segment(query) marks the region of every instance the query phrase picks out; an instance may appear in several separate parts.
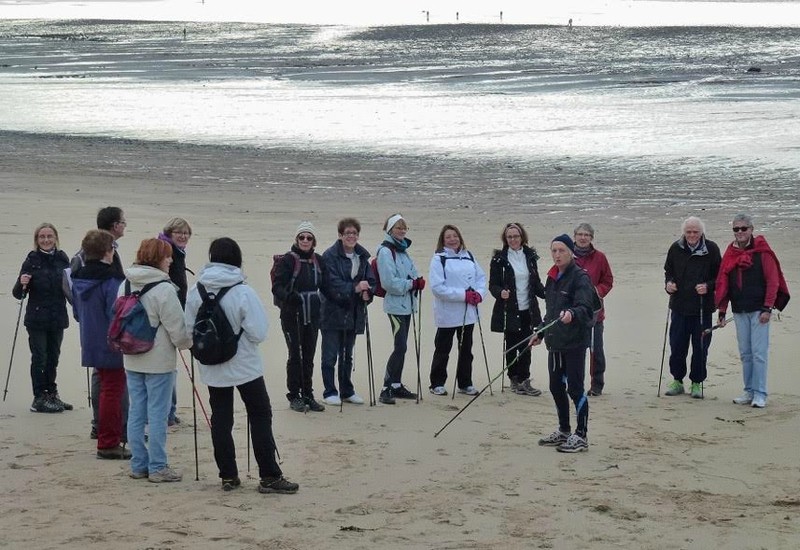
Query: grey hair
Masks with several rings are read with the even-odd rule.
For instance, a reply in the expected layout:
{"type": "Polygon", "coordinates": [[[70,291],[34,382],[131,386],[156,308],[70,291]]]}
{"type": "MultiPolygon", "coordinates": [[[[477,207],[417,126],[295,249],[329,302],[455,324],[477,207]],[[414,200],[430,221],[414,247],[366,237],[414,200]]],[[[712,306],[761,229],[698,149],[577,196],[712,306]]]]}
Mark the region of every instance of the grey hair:
{"type": "Polygon", "coordinates": [[[753,228],[753,221],[751,216],[743,213],[739,213],[734,216],[732,223],[735,224],[738,222],[744,222],[748,227],[753,228]]]}
{"type": "Polygon", "coordinates": [[[694,216],[690,216],[683,221],[681,228],[681,233],[685,232],[687,225],[698,225],[700,228],[702,234],[705,234],[705,225],[703,221],[698,217],[694,216]]]}
{"type": "Polygon", "coordinates": [[[584,231],[590,234],[593,239],[595,232],[591,224],[585,222],[579,224],[574,230],[573,235],[577,235],[578,231],[584,231]]]}

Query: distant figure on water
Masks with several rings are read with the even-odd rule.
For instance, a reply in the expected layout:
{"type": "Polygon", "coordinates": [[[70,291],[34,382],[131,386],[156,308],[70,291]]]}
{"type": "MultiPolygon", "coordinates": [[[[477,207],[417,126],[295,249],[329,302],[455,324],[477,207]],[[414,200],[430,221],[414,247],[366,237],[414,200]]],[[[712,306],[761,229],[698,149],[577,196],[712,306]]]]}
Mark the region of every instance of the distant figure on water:
{"type": "Polygon", "coordinates": [[[573,20],[571,17],[568,21],[568,28],[570,28],[571,29],[573,25],[573,20]]]}

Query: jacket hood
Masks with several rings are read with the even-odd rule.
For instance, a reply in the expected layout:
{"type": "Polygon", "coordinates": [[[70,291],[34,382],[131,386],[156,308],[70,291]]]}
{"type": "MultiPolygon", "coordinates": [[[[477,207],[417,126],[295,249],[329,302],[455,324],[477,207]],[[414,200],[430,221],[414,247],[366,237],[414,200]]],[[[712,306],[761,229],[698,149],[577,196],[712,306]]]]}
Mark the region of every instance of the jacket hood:
{"type": "Polygon", "coordinates": [[[85,299],[97,288],[109,279],[116,278],[121,282],[124,278],[117,274],[113,265],[104,263],[98,260],[88,260],[85,265],[72,274],[73,288],[73,292],[85,299]]]}
{"type": "Polygon", "coordinates": [[[244,281],[245,278],[240,268],[227,264],[211,262],[202,267],[198,276],[198,282],[203,284],[204,287],[209,290],[214,289],[216,290],[236,284],[244,281]]]}
{"type": "Polygon", "coordinates": [[[134,264],[131,267],[125,270],[126,279],[127,278],[133,286],[142,287],[150,283],[169,279],[169,275],[159,269],[154,267],[134,264]]]}

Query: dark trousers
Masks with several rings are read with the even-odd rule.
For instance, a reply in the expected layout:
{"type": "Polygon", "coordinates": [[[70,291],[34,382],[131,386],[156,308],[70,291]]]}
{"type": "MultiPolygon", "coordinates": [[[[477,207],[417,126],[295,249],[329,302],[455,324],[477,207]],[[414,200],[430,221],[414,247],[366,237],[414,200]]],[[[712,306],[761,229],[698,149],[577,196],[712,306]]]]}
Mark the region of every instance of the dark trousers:
{"type": "Polygon", "coordinates": [[[585,360],[586,352],[585,347],[561,352],[551,351],[548,355],[549,387],[556,406],[559,423],[559,428],[562,432],[571,433],[570,422],[569,399],[573,401],[576,408],[577,424],[576,434],[586,438],[588,430],[589,403],[584,391],[585,367],[585,360]]]}
{"type": "MultiPolygon", "coordinates": [[[[508,374],[509,380],[518,383],[522,382],[530,378],[531,352],[529,346],[521,346],[513,352],[506,354],[505,358],[508,369],[508,374]]],[[[520,318],[520,326],[523,327],[520,331],[506,331],[504,334],[506,345],[506,349],[511,348],[524,340],[530,339],[532,332],[530,310],[524,310],[519,312],[520,318]]]]}
{"type": "Polygon", "coordinates": [[[590,350],[590,375],[591,379],[590,388],[596,390],[602,391],[604,384],[604,375],[606,368],[606,362],[604,352],[604,342],[603,338],[604,330],[603,322],[599,321],[594,326],[592,330],[592,340],[590,350]]]}
{"type": "Polygon", "coordinates": [[[711,327],[712,314],[698,315],[685,315],[672,311],[669,333],[671,351],[669,360],[670,372],[673,378],[682,382],[687,372],[687,359],[689,347],[691,341],[692,352],[689,375],[691,382],[702,383],[707,377],[706,361],[708,347],[710,346],[712,333],[703,337],[702,333],[704,329],[711,327]]]}
{"type": "Polygon", "coordinates": [[[461,327],[438,328],[436,334],[434,342],[435,348],[432,360],[430,376],[431,388],[445,385],[447,378],[447,366],[454,336],[458,338],[458,355],[456,377],[456,381],[459,388],[465,388],[472,385],[472,366],[473,356],[471,350],[474,324],[469,324],[461,327]]]}
{"type": "Polygon", "coordinates": [[[56,377],[61,345],[63,338],[63,329],[49,330],[36,330],[27,328],[28,338],[31,355],[31,365],[30,370],[33,394],[35,398],[47,393],[53,394],[57,393],[56,377]]]}
{"type": "MultiPolygon", "coordinates": [[[[252,381],[236,387],[245,406],[250,426],[250,434],[254,455],[259,468],[259,474],[261,478],[282,476],[282,472],[276,460],[276,449],[272,428],[272,411],[263,376],[252,381]]],[[[211,432],[215,458],[221,479],[231,479],[238,476],[235,447],[232,432],[234,422],[233,387],[209,387],[209,401],[212,412],[211,421],[211,432]]]]}
{"type": "MultiPolygon", "coordinates": [[[[93,417],[91,425],[98,429],[99,424],[100,406],[100,378],[98,369],[91,369],[91,390],[90,394],[93,413],[93,417]]],[[[127,385],[124,386],[121,400],[122,408],[121,425],[122,441],[127,443],[127,422],[129,406],[129,398],[127,389],[127,385]]]]}
{"type": "Polygon", "coordinates": [[[392,352],[388,358],[384,380],[384,387],[402,383],[402,374],[407,346],[409,330],[411,322],[411,315],[398,315],[390,314],[388,316],[392,330],[394,343],[392,352]]]}
{"type": "MultiPolygon", "coordinates": [[[[98,434],[97,449],[106,449],[113,448],[119,445],[121,441],[127,441],[127,434],[123,440],[123,406],[122,399],[123,393],[127,394],[126,373],[124,368],[118,368],[96,369],[100,382],[98,420],[97,428],[98,434]]],[[[127,415],[127,403],[124,408],[127,415]]]]}
{"type": "Polygon", "coordinates": [[[313,366],[319,330],[318,325],[313,323],[305,324],[295,318],[289,319],[281,318],[281,324],[288,350],[287,368],[287,386],[288,392],[286,396],[289,401],[301,396],[307,399],[313,398],[313,366]]]}
{"type": "Polygon", "coordinates": [[[351,378],[353,367],[353,351],[355,343],[356,335],[354,330],[322,330],[321,363],[321,370],[324,387],[323,397],[339,394],[343,399],[351,396],[355,393],[351,378]],[[335,377],[335,367],[338,361],[338,378],[339,388],[337,392],[335,377]]]}

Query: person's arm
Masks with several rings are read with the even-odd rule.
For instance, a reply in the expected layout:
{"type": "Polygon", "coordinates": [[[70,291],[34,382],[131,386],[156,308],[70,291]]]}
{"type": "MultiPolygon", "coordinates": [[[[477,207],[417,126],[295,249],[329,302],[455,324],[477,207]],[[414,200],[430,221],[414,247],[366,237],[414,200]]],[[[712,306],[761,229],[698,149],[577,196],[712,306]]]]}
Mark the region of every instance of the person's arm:
{"type": "Polygon", "coordinates": [[[596,286],[598,294],[601,299],[608,295],[613,287],[613,274],[607,258],[604,253],[601,257],[601,261],[599,275],[599,280],[596,286]]]}
{"type": "MultiPolygon", "coordinates": [[[[379,276],[383,289],[389,294],[402,296],[411,290],[413,283],[413,279],[403,276],[397,264],[397,259],[386,246],[379,247],[377,258],[379,276]]],[[[395,254],[400,257],[400,252],[395,254]]]]}
{"type": "Polygon", "coordinates": [[[501,293],[504,290],[510,290],[505,288],[504,271],[509,268],[504,268],[503,262],[500,254],[496,254],[490,262],[489,291],[494,298],[498,300],[502,300],[501,293]]]}
{"type": "Polygon", "coordinates": [[[774,306],[780,284],[778,264],[772,254],[765,253],[761,253],[761,260],[762,270],[766,285],[764,303],[762,308],[762,312],[770,313],[774,306]]]}
{"type": "Polygon", "coordinates": [[[26,258],[22,265],[18,276],[16,280],[12,290],[12,294],[15,299],[21,300],[28,291],[30,287],[29,288],[29,283],[23,286],[23,285],[20,279],[24,275],[30,275],[32,271],[29,260],[26,258]]]}
{"type": "Polygon", "coordinates": [[[487,288],[487,281],[486,274],[481,265],[475,260],[474,263],[476,274],[476,284],[474,290],[481,294],[481,298],[485,299],[488,293],[487,288]]]}
{"type": "Polygon", "coordinates": [[[245,285],[241,285],[229,291],[237,293],[233,296],[237,298],[238,313],[241,319],[241,327],[244,331],[242,335],[250,341],[257,344],[262,342],[267,338],[268,324],[268,319],[263,306],[257,294],[251,287],[245,285]]]}
{"type": "Polygon", "coordinates": [[[710,261],[710,271],[708,280],[704,281],[707,286],[707,292],[712,295],[714,294],[716,286],[716,280],[720,270],[721,262],[721,256],[719,248],[716,244],[712,243],[710,244],[714,245],[709,247],[710,261]]]}
{"type": "MultiPolygon", "coordinates": [[[[150,302],[154,303],[160,323],[163,325],[174,347],[178,349],[189,349],[192,345],[192,340],[191,333],[186,324],[183,310],[177,293],[171,284],[163,283],[158,286],[159,294],[154,296],[150,302]]],[[[147,293],[148,295],[155,290],[154,289],[147,293]]]]}
{"type": "Polygon", "coordinates": [[[287,252],[281,259],[276,267],[275,276],[275,280],[271,290],[273,295],[282,303],[286,303],[290,292],[289,287],[291,283],[295,259],[291,252],[287,252]]]}
{"type": "Polygon", "coordinates": [[[346,306],[352,303],[355,292],[354,288],[354,284],[351,280],[350,273],[345,274],[343,269],[344,265],[334,254],[329,254],[327,251],[322,257],[321,267],[323,270],[323,279],[324,283],[321,288],[325,298],[330,300],[342,306],[346,306]]]}

